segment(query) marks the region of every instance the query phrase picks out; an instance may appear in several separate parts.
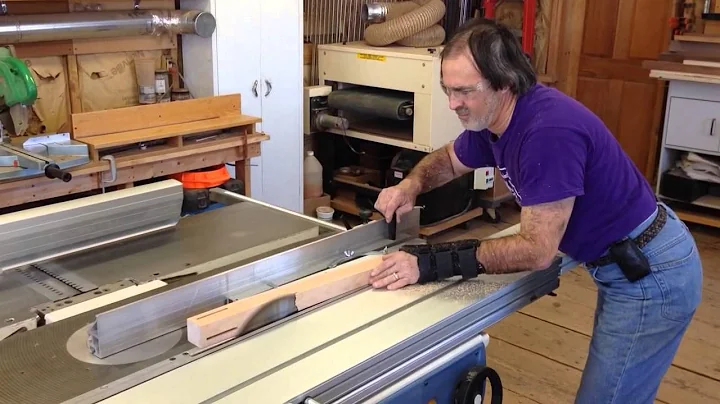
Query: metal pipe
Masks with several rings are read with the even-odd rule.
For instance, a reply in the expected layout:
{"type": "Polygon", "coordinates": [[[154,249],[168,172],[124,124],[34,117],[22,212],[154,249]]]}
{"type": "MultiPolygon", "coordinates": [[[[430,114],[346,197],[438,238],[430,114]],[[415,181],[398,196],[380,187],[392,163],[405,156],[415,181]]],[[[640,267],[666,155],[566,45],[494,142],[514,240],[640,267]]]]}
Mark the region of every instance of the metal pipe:
{"type": "Polygon", "coordinates": [[[214,16],[208,12],[193,10],[133,10],[131,11],[108,11],[29,15],[0,16],[0,44],[7,44],[92,38],[121,37],[126,36],[176,34],[192,34],[210,38],[215,29],[216,23],[214,16]]]}

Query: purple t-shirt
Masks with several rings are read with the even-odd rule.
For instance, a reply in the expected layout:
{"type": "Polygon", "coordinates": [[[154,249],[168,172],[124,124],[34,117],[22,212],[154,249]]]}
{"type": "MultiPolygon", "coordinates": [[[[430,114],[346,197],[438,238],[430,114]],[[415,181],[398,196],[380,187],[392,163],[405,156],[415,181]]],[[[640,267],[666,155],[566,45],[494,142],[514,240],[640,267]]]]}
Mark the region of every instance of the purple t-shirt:
{"type": "Polygon", "coordinates": [[[626,236],[652,214],[656,208],[656,200],[651,187],[601,120],[579,102],[557,90],[539,84],[519,98],[507,131],[498,138],[487,130],[479,132],[464,131],[455,142],[454,149],[460,161],[470,168],[497,167],[520,206],[529,206],[576,196],[574,208],[559,248],[562,252],[579,261],[586,262],[597,259],[615,242],[626,236]]]}

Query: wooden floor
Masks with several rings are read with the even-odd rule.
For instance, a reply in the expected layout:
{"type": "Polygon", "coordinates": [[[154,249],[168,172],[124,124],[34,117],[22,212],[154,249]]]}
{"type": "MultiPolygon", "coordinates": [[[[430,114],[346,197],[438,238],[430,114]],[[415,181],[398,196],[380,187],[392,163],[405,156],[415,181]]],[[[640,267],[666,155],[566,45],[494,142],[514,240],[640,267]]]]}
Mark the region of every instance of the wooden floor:
{"type": "MultiPolygon", "coordinates": [[[[551,404],[572,403],[580,381],[587,355],[597,294],[593,281],[583,268],[577,268],[562,277],[556,297],[546,296],[489,328],[488,365],[500,373],[504,389],[504,403],[544,403],[551,404]]],[[[690,225],[700,250],[704,266],[704,283],[703,300],[674,360],[661,385],[656,402],[661,403],[693,404],[720,403],[720,230],[706,227],[690,225]]],[[[493,224],[477,219],[469,223],[469,229],[453,229],[433,237],[429,241],[442,241],[472,237],[485,237],[519,222],[519,212],[515,209],[502,207],[501,212],[501,223],[493,224]]]]}

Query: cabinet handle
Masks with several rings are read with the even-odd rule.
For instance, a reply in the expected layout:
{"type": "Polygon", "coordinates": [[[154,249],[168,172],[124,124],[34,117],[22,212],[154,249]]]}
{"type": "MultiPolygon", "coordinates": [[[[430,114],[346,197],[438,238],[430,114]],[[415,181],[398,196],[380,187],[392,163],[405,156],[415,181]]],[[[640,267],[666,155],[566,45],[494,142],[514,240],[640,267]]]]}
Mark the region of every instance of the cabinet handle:
{"type": "Polygon", "coordinates": [[[266,90],[265,97],[267,97],[269,95],[272,90],[272,86],[270,81],[266,79],[265,78],[265,83],[267,87],[267,92],[266,90]]]}
{"type": "Polygon", "coordinates": [[[253,85],[252,90],[252,91],[255,97],[258,97],[257,86],[258,88],[259,81],[257,80],[256,79],[253,85]]]}
{"type": "Polygon", "coordinates": [[[711,121],[710,136],[714,136],[714,128],[716,119],[714,117],[711,121]]]}

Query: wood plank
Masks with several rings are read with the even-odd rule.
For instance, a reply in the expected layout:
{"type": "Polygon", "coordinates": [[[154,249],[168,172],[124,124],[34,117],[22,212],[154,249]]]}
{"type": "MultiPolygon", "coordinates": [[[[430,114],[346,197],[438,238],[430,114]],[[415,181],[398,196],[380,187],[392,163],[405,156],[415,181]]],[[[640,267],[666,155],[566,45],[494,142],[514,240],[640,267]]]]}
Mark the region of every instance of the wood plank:
{"type": "MultiPolygon", "coordinates": [[[[720,217],[719,217],[705,213],[699,212],[688,211],[680,209],[675,209],[676,212],[679,218],[684,221],[720,228],[720,217]]],[[[720,80],[717,81],[720,83],[720,80]]]]}
{"type": "Polygon", "coordinates": [[[614,38],[612,57],[614,59],[627,59],[630,55],[630,50],[632,39],[632,33],[634,25],[634,21],[637,8],[636,5],[636,0],[620,0],[618,8],[614,38]]]}
{"type": "Polygon", "coordinates": [[[698,66],[702,66],[707,67],[716,68],[720,69],[720,61],[695,60],[691,60],[685,59],[682,63],[686,65],[698,66]]]}
{"type": "Polygon", "coordinates": [[[684,42],[694,42],[705,43],[720,44],[720,35],[703,35],[687,34],[682,35],[676,35],[673,40],[684,42]]]}
{"type": "Polygon", "coordinates": [[[655,60],[648,60],[643,62],[643,66],[647,69],[680,73],[689,74],[696,74],[714,76],[720,76],[720,68],[701,66],[697,66],[674,62],[655,60]]]}
{"type": "Polygon", "coordinates": [[[649,84],[655,84],[655,80],[648,77],[649,70],[638,60],[618,60],[584,55],[580,57],[580,68],[579,73],[581,77],[593,78],[598,79],[619,80],[649,84]]]}
{"type": "Polygon", "coordinates": [[[617,17],[620,1],[618,0],[587,0],[586,11],[580,18],[585,22],[585,26],[582,43],[582,53],[586,55],[591,55],[605,57],[612,57],[617,17]]]}
{"type": "Polygon", "coordinates": [[[82,112],[82,101],[80,97],[80,81],[77,57],[75,56],[67,56],[67,68],[68,84],[71,115],[71,121],[73,114],[77,114],[82,112]]]}
{"type": "Polygon", "coordinates": [[[98,150],[141,142],[163,139],[179,136],[198,134],[205,132],[221,130],[250,125],[260,122],[260,118],[243,115],[237,115],[191,122],[154,128],[143,129],[96,136],[82,139],[84,143],[88,144],[98,150]]]}
{"type": "Polygon", "coordinates": [[[650,70],[650,77],[656,78],[660,80],[675,80],[696,82],[701,83],[720,84],[720,75],[713,75],[689,73],[684,73],[672,71],[654,70],[650,70]]]}
{"type": "Polygon", "coordinates": [[[241,94],[230,94],[232,95],[215,96],[165,103],[143,105],[77,114],[72,115],[73,135],[75,139],[82,139],[99,135],[137,130],[144,130],[169,125],[181,124],[196,121],[212,119],[234,114],[239,114],[241,109],[241,94]]]}
{"type": "Polygon", "coordinates": [[[581,375],[579,370],[552,360],[515,345],[511,344],[491,335],[489,344],[487,348],[487,364],[498,372],[505,387],[539,403],[546,404],[573,403],[581,375]]]}
{"type": "Polygon", "coordinates": [[[622,98],[616,101],[620,106],[620,116],[618,130],[615,134],[623,149],[632,160],[640,171],[651,177],[654,171],[646,172],[650,151],[650,146],[658,136],[658,132],[654,132],[654,122],[658,120],[656,115],[651,113],[638,114],[637,111],[653,111],[655,106],[657,83],[640,83],[626,81],[622,82],[622,98]]]}
{"type": "MultiPolygon", "coordinates": [[[[521,393],[515,392],[507,388],[507,386],[503,386],[503,404],[540,404],[534,400],[524,396],[521,393]]],[[[491,396],[486,396],[483,404],[491,404],[491,396]]]]}
{"type": "Polygon", "coordinates": [[[547,58],[546,65],[544,73],[549,76],[555,78],[557,77],[558,67],[562,42],[566,39],[562,36],[563,30],[563,16],[565,5],[564,0],[554,0],[552,4],[551,17],[549,25],[549,30],[547,58]]]}
{"type": "MultiPolygon", "coordinates": [[[[540,299],[531,305],[521,310],[522,313],[544,320],[589,337],[592,333],[595,307],[596,307],[596,291],[589,288],[578,281],[578,277],[563,276],[560,287],[556,292],[556,297],[540,299]]],[[[673,364],[697,374],[706,375],[720,381],[720,343],[714,337],[719,327],[694,320],[685,335],[673,364]]],[[[703,301],[700,305],[704,306],[708,304],[703,301]]],[[[588,274],[582,275],[589,278],[588,274]]]]}
{"type": "Polygon", "coordinates": [[[635,10],[632,29],[630,39],[629,57],[639,59],[654,59],[666,48],[669,32],[665,23],[671,17],[671,9],[669,1],[662,4],[658,4],[657,0],[635,0],[635,10]]]}
{"type": "MultiPolygon", "coordinates": [[[[491,336],[491,347],[494,342],[502,341],[513,346],[520,347],[539,356],[576,370],[580,372],[584,369],[587,358],[590,340],[589,336],[557,326],[551,322],[518,313],[508,317],[495,325],[488,331],[491,336]]],[[[672,403],[701,402],[717,402],[720,398],[720,382],[715,381],[697,374],[675,367],[671,367],[663,380],[657,398],[663,402],[672,403]]],[[[506,352],[497,352],[496,355],[502,355],[506,352]]],[[[575,388],[580,385],[578,380],[575,388]]]]}
{"type": "MultiPolygon", "coordinates": [[[[185,144],[182,148],[171,147],[159,148],[155,151],[133,151],[116,155],[117,167],[123,167],[141,164],[146,164],[165,161],[193,155],[211,152],[224,149],[242,148],[245,143],[244,137],[237,136],[235,137],[209,142],[203,142],[195,144],[185,144]]],[[[253,151],[255,146],[259,147],[258,143],[270,139],[267,135],[258,134],[253,136],[248,136],[249,151],[253,151]]]]}
{"type": "Polygon", "coordinates": [[[137,37],[118,37],[91,39],[84,39],[20,43],[15,45],[17,56],[23,58],[53,56],[95,54],[142,51],[177,49],[177,42],[176,37],[160,36],[139,36],[137,37]]]}
{"type": "Polygon", "coordinates": [[[583,44],[583,32],[586,31],[584,19],[587,0],[561,0],[564,2],[562,19],[557,22],[563,26],[560,36],[562,40],[560,48],[558,52],[558,59],[555,65],[557,71],[548,71],[549,74],[557,78],[556,88],[561,91],[570,96],[575,98],[577,86],[577,80],[579,69],[579,62],[583,44]]]}
{"type": "Polygon", "coordinates": [[[175,36],[170,36],[165,35],[161,36],[148,36],[126,37],[99,38],[95,39],[79,39],[73,40],[73,46],[72,53],[75,55],[108,53],[173,49],[177,48],[177,41],[175,36]]]}
{"type": "Polygon", "coordinates": [[[382,255],[370,255],[352,261],[281,286],[231,303],[210,311],[188,318],[187,323],[187,329],[188,341],[201,348],[207,347],[243,334],[248,324],[263,308],[277,300],[285,298],[293,298],[296,311],[301,311],[307,308],[348,292],[367,286],[369,282],[369,273],[382,262],[382,255]]]}

